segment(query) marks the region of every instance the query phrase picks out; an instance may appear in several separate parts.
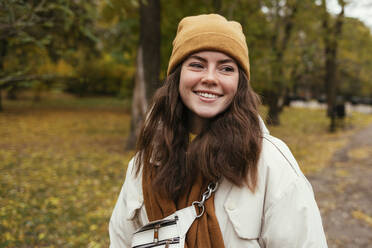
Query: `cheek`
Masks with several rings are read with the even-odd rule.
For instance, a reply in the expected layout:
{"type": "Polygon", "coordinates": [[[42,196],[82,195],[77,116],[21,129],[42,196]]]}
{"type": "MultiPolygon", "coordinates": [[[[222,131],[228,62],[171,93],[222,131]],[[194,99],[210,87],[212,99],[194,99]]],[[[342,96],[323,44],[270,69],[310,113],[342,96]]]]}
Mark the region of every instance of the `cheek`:
{"type": "Polygon", "coordinates": [[[180,75],[179,84],[178,88],[180,96],[184,95],[183,94],[184,88],[184,78],[183,67],[182,67],[180,75]]]}
{"type": "Polygon", "coordinates": [[[179,85],[178,90],[179,88],[179,93],[182,99],[182,101],[184,97],[186,92],[185,82],[182,77],[181,75],[179,85]]]}
{"type": "Polygon", "coordinates": [[[181,74],[180,79],[179,85],[178,90],[179,88],[179,94],[182,101],[185,105],[187,103],[188,97],[191,91],[191,87],[189,83],[184,76],[184,75],[181,74]]]}
{"type": "Polygon", "coordinates": [[[180,87],[185,88],[183,89],[188,88],[192,88],[197,80],[197,78],[196,76],[191,74],[192,73],[185,73],[182,75],[181,73],[180,80],[180,87]]]}
{"type": "Polygon", "coordinates": [[[238,78],[236,78],[232,80],[225,85],[225,90],[230,96],[232,98],[236,95],[238,87],[238,78]]]}
{"type": "Polygon", "coordinates": [[[191,93],[195,85],[198,81],[199,80],[197,76],[197,75],[187,71],[181,70],[179,86],[179,92],[181,96],[185,96],[191,93]]]}
{"type": "Polygon", "coordinates": [[[183,102],[185,103],[186,92],[185,89],[184,89],[182,84],[180,82],[179,87],[179,95],[182,101],[183,102]]]}

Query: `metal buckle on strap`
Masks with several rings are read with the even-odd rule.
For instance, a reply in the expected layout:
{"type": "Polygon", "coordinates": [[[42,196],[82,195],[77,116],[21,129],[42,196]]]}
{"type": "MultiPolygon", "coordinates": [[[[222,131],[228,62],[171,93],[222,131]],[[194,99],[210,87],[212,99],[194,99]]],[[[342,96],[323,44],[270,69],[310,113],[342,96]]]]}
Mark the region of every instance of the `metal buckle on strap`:
{"type": "Polygon", "coordinates": [[[204,213],[205,212],[205,208],[204,204],[206,200],[207,200],[211,197],[212,193],[216,191],[218,186],[218,182],[214,183],[210,183],[207,188],[207,191],[202,194],[202,198],[201,201],[195,201],[191,204],[194,206],[199,208],[199,214],[197,214],[196,218],[200,218],[204,213]]]}

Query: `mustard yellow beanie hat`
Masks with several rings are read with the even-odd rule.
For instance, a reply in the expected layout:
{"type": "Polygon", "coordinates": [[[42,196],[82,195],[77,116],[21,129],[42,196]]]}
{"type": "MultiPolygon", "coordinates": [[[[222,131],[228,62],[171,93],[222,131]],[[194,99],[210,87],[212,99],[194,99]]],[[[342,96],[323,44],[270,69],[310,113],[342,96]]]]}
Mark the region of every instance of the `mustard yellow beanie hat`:
{"type": "Polygon", "coordinates": [[[168,76],[175,67],[191,54],[198,51],[205,50],[219,51],[224,53],[235,59],[240,66],[245,72],[249,80],[250,77],[250,69],[247,44],[240,23],[233,21],[227,21],[224,17],[217,14],[204,14],[202,15],[186,17],[181,20],[178,26],[177,34],[173,42],[173,48],[168,67],[167,74],[168,76]]]}

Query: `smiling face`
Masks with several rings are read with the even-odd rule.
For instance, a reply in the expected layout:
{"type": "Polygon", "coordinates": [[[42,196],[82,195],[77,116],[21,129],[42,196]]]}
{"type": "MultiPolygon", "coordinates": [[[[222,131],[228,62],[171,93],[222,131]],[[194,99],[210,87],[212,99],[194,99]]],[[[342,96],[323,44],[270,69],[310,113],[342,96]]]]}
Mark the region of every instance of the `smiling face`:
{"type": "Polygon", "coordinates": [[[223,53],[214,51],[202,51],[190,55],[182,64],[179,87],[180,96],[183,102],[189,110],[189,119],[192,132],[198,133],[205,122],[223,112],[231,103],[237,91],[239,76],[238,66],[232,58],[223,53]]]}

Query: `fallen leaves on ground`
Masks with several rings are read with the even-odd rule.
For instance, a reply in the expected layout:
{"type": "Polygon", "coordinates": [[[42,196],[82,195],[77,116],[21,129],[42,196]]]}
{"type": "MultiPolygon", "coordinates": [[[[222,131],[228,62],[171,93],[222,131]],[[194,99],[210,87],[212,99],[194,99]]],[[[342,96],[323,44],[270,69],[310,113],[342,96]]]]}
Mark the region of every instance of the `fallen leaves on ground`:
{"type": "Polygon", "coordinates": [[[89,243],[91,247],[108,247],[108,221],[124,178],[126,165],[132,154],[124,153],[125,139],[129,129],[129,115],[116,111],[86,111],[44,110],[24,113],[1,113],[0,118],[0,191],[1,195],[0,204],[0,247],[32,247],[36,246],[61,247],[86,247],[89,243]]]}
{"type": "Polygon", "coordinates": [[[351,150],[348,152],[348,156],[352,159],[356,160],[361,159],[365,159],[371,156],[372,152],[371,147],[367,146],[362,146],[364,147],[359,147],[351,150]]]}
{"type": "Polygon", "coordinates": [[[362,221],[367,224],[371,227],[372,227],[372,217],[366,214],[361,211],[357,210],[354,210],[352,213],[352,215],[353,217],[362,221]]]}

